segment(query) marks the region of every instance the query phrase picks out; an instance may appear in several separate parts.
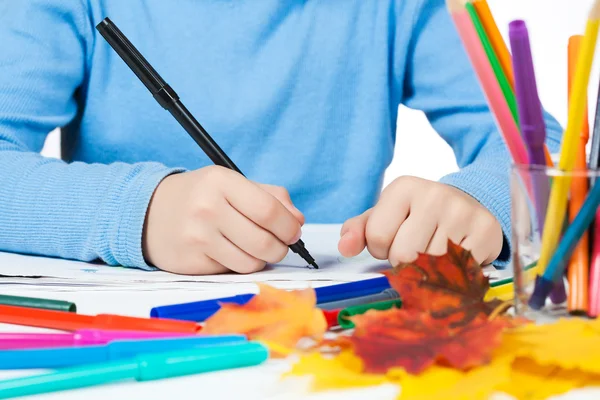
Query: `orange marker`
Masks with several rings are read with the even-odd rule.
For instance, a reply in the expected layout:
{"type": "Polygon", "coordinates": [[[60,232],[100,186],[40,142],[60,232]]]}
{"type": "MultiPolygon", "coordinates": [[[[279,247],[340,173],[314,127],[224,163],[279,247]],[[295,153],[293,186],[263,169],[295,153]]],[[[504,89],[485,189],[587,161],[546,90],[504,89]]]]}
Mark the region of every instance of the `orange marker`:
{"type": "MultiPolygon", "coordinates": [[[[589,302],[588,298],[589,280],[589,233],[585,232],[573,253],[569,263],[568,270],[569,291],[568,296],[568,309],[571,314],[587,313],[589,302]]],[[[569,221],[572,222],[581,208],[589,189],[587,177],[584,176],[580,177],[573,177],[571,185],[571,200],[569,204],[569,221]]],[[[581,130],[580,139],[577,149],[577,153],[575,167],[574,171],[580,170],[585,171],[587,167],[586,156],[586,146],[589,139],[589,124],[586,104],[586,111],[583,125],[581,130]]],[[[568,51],[568,64],[569,98],[570,99],[572,81],[576,72],[576,68],[581,41],[583,37],[578,35],[570,37],[568,51]]]]}
{"type": "Polygon", "coordinates": [[[194,322],[155,318],[141,318],[107,314],[91,315],[85,315],[59,311],[37,309],[14,306],[0,306],[0,323],[4,323],[68,331],[73,331],[81,329],[98,329],[111,330],[134,331],[197,333],[202,327],[194,322]]]}

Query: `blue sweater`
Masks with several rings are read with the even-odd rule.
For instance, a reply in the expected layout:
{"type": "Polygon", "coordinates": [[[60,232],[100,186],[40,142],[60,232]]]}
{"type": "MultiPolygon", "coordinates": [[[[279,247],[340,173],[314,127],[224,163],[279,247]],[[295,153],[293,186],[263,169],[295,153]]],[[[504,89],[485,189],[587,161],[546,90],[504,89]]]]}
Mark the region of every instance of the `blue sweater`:
{"type": "MultiPolygon", "coordinates": [[[[209,166],[209,160],[167,112],[160,107],[135,76],[96,31],[94,26],[107,16],[113,20],[178,93],[186,105],[251,180],[287,187],[295,204],[311,223],[340,223],[376,204],[384,173],[393,156],[398,105],[423,110],[433,126],[455,152],[461,170],[441,180],[474,196],[500,220],[506,237],[510,238],[509,156],[442,0],[174,0],[0,0],[0,250],[91,261],[100,259],[109,264],[147,268],[141,248],[142,229],[149,200],[158,183],[170,173],[209,166]],[[49,131],[61,126],[63,135],[63,160],[44,158],[39,153],[49,131]]],[[[557,151],[561,128],[549,117],[549,147],[557,151]]],[[[498,263],[507,260],[507,244],[498,263]]]]}

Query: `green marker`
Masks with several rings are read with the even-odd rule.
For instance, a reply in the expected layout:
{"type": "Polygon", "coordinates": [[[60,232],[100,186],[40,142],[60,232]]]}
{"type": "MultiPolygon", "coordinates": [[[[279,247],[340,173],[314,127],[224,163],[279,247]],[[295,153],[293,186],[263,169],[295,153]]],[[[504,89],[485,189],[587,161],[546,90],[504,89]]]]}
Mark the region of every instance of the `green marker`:
{"type": "Polygon", "coordinates": [[[68,312],[76,312],[76,307],[75,303],[65,301],[36,298],[25,297],[5,295],[0,295],[0,305],[15,306],[50,310],[68,312]]]}
{"type": "Polygon", "coordinates": [[[350,319],[350,317],[363,314],[370,310],[377,310],[381,311],[386,310],[393,308],[400,308],[403,302],[399,299],[395,299],[397,300],[392,300],[380,302],[365,304],[349,307],[342,310],[338,315],[338,324],[344,329],[351,329],[355,327],[354,323],[350,319]]]}
{"type": "Polygon", "coordinates": [[[56,372],[8,380],[0,381],[0,399],[12,398],[87,387],[132,379],[139,381],[148,381],[226,369],[257,365],[262,363],[268,359],[269,353],[267,348],[258,342],[247,342],[238,344],[222,345],[201,349],[193,349],[182,351],[144,355],[122,361],[93,364],[79,367],[61,369],[56,372]]]}

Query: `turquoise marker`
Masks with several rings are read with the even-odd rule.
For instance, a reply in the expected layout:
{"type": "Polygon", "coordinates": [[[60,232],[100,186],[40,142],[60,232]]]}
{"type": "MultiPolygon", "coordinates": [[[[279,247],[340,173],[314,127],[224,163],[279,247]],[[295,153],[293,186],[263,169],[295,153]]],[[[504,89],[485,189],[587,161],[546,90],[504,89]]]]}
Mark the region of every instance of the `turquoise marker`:
{"type": "Polygon", "coordinates": [[[267,360],[269,355],[267,348],[256,341],[237,344],[223,345],[213,347],[174,352],[142,355],[137,357],[116,362],[109,362],[62,369],[57,372],[14,379],[0,381],[0,399],[13,398],[93,386],[131,379],[139,381],[148,381],[220,370],[257,365],[267,360]]]}
{"type": "Polygon", "coordinates": [[[247,342],[245,335],[210,336],[198,336],[158,339],[117,340],[104,345],[97,345],[73,347],[66,347],[44,348],[0,351],[0,370],[33,369],[54,369],[85,364],[91,364],[131,358],[140,355],[150,353],[161,353],[185,350],[193,348],[210,347],[227,344],[247,342]]]}

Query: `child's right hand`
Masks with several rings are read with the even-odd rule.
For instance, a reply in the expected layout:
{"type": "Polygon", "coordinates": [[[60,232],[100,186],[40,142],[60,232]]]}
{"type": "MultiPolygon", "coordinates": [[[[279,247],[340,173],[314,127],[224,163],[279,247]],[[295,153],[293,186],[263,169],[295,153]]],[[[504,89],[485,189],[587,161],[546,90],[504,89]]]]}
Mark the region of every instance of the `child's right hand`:
{"type": "Polygon", "coordinates": [[[281,187],[257,184],[248,180],[238,173],[221,167],[211,166],[194,171],[169,176],[162,181],[156,190],[149,206],[143,236],[144,257],[148,263],[166,271],[182,274],[213,274],[231,271],[242,273],[251,273],[263,269],[266,263],[280,262],[287,254],[289,245],[298,241],[304,221],[304,215],[294,207],[287,191],[281,187]]]}

